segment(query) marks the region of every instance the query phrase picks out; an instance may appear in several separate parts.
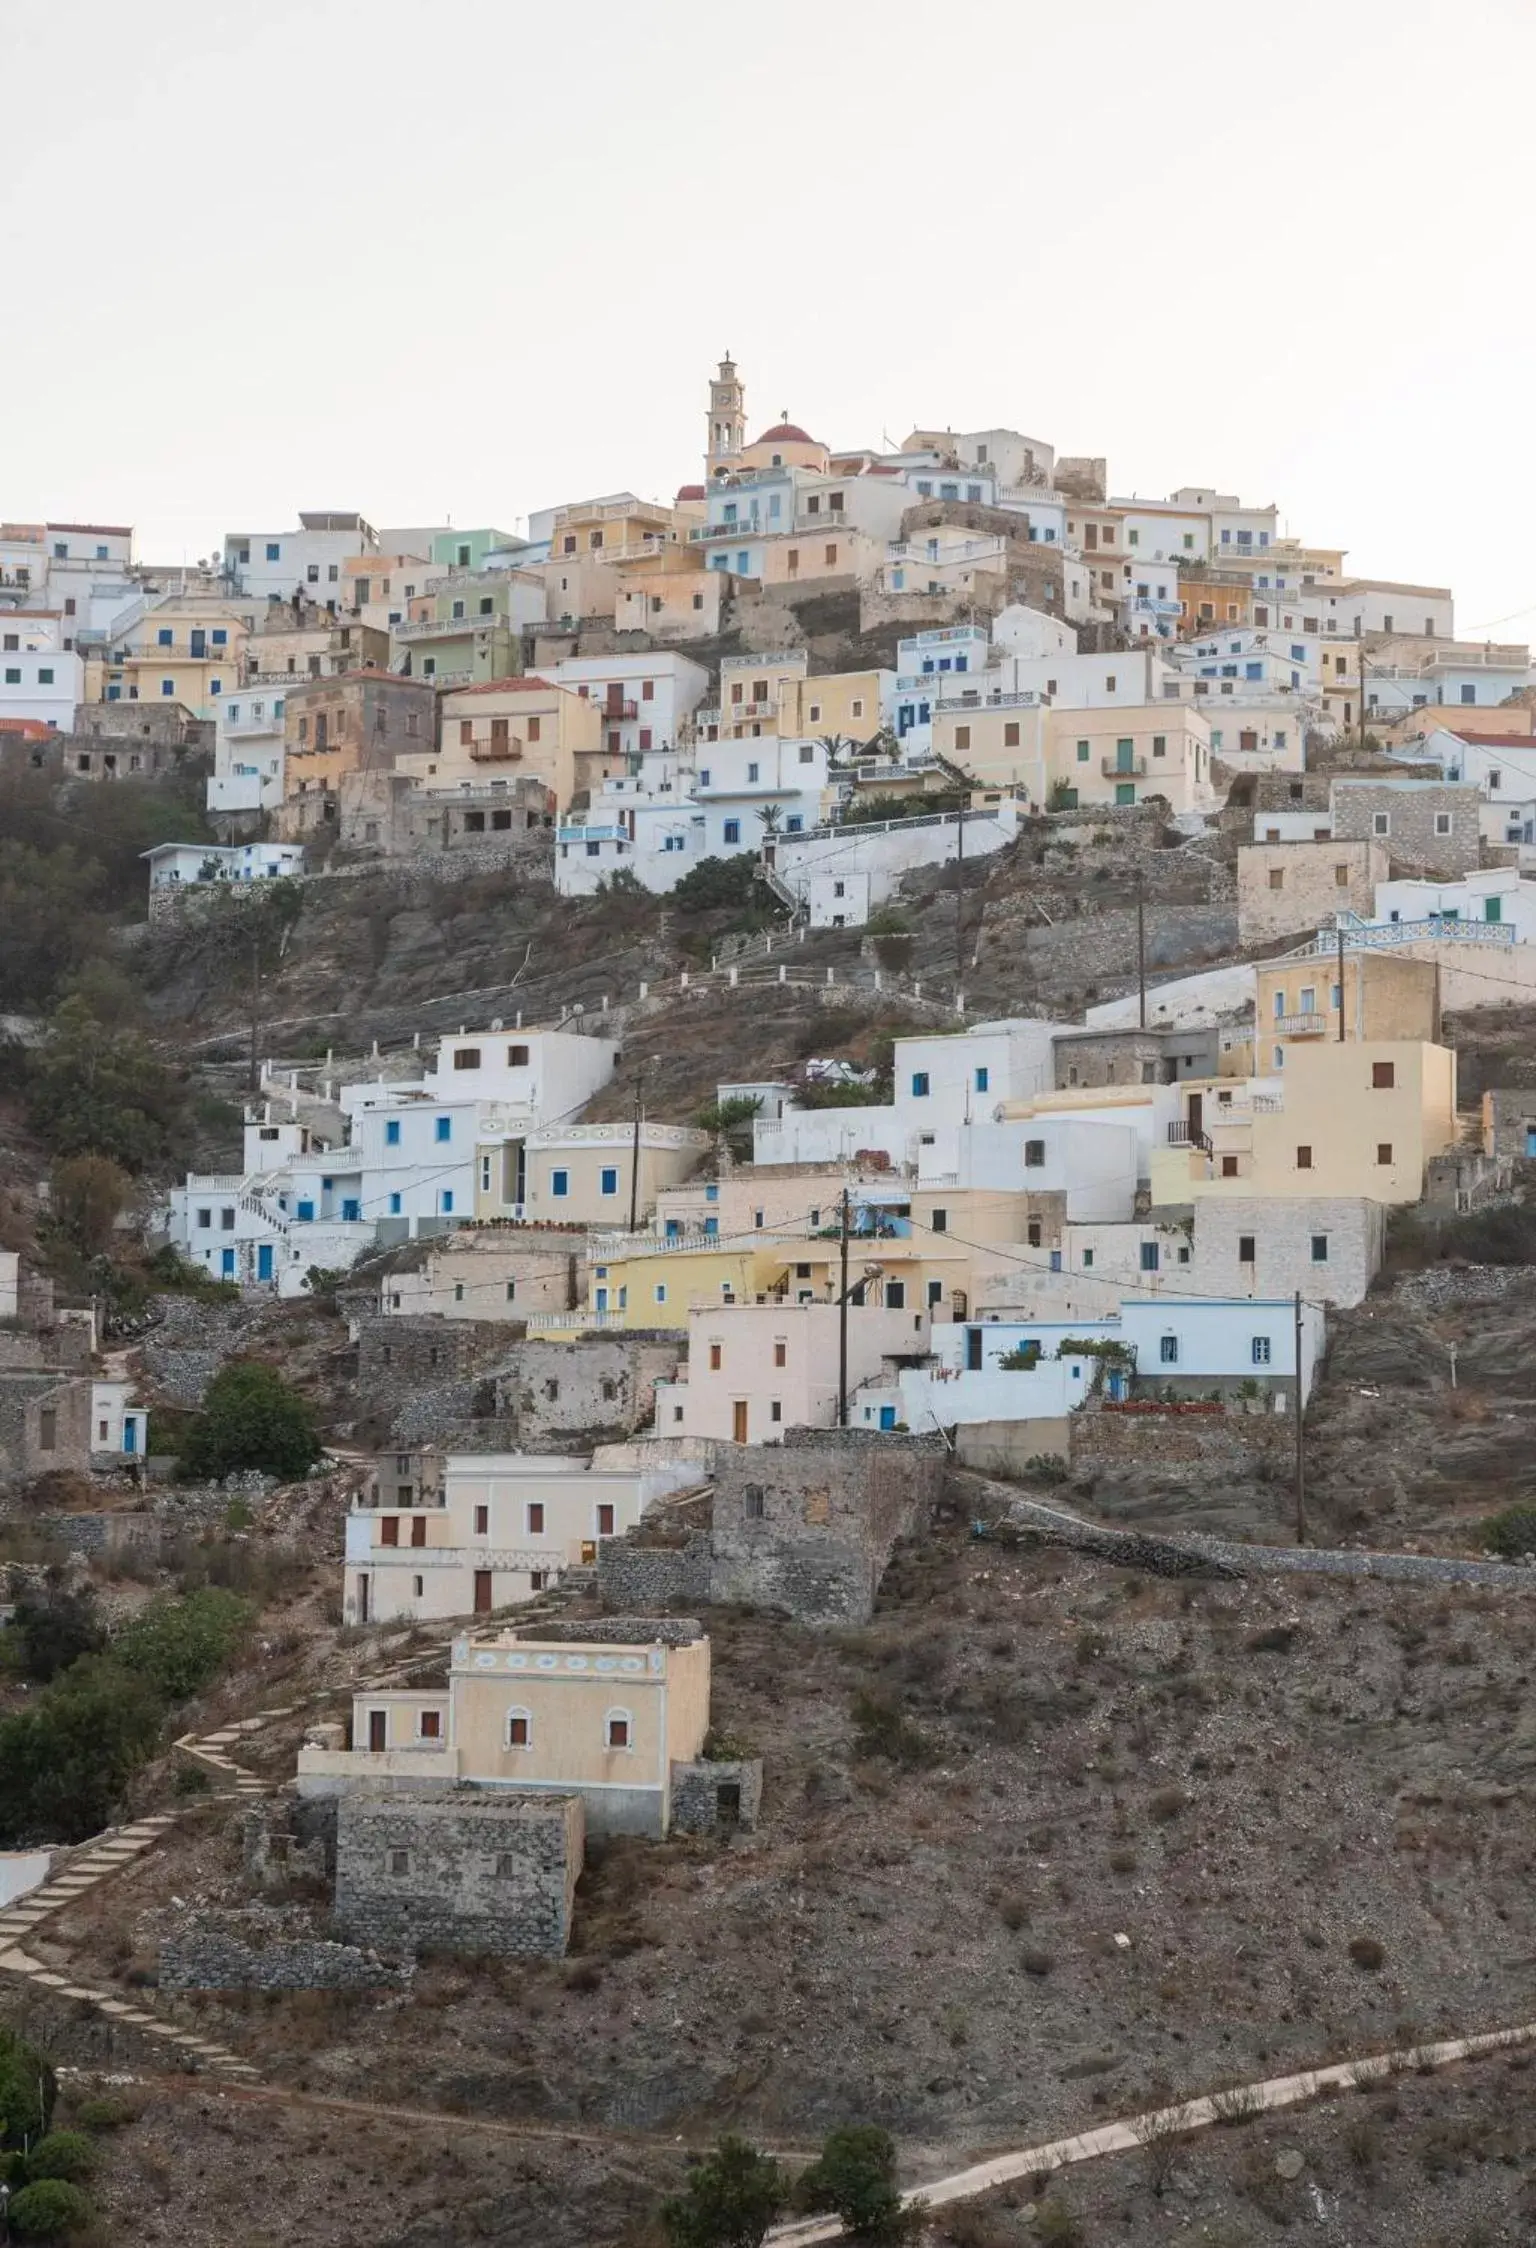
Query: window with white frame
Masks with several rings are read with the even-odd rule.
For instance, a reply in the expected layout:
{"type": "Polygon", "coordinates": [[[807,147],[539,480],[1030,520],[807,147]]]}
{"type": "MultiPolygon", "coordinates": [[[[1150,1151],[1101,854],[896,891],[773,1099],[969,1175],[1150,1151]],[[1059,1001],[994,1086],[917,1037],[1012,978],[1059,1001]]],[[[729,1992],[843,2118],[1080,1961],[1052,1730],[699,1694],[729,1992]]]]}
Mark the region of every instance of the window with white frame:
{"type": "Polygon", "coordinates": [[[1271,1361],[1271,1338],[1265,1335],[1257,1335],[1251,1338],[1251,1362],[1256,1366],[1267,1366],[1271,1361]]]}
{"type": "Polygon", "coordinates": [[[1177,1336],[1165,1333],[1160,1339],[1160,1362],[1165,1365],[1176,1365],[1179,1359],[1179,1342],[1177,1336]]]}
{"type": "Polygon", "coordinates": [[[509,1749],[530,1749],[533,1741],[533,1720],[531,1712],[523,1707],[513,1707],[506,1713],[505,1746],[509,1749]]]}
{"type": "Polygon", "coordinates": [[[608,1750],[628,1752],[633,1747],[633,1723],[631,1713],[626,1709],[611,1709],[606,1713],[604,1722],[605,1744],[608,1750]]]}

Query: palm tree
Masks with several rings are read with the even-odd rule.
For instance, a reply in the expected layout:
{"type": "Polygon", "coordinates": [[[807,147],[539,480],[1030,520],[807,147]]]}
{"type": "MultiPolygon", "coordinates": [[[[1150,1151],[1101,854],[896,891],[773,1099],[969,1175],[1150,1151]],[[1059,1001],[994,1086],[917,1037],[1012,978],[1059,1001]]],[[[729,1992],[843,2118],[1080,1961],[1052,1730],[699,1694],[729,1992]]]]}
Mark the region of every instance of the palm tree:
{"type": "Polygon", "coordinates": [[[768,804],[758,810],[756,815],[764,830],[764,840],[771,839],[779,833],[784,810],[779,804],[768,804]]]}

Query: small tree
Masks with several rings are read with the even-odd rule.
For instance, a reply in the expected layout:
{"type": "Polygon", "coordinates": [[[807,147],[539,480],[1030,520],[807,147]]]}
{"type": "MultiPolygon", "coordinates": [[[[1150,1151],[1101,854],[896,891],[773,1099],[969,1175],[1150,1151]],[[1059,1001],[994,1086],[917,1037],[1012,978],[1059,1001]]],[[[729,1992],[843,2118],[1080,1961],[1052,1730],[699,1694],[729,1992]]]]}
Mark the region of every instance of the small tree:
{"type": "Polygon", "coordinates": [[[50,1204],[52,1219],[60,1234],[85,1257],[105,1256],[113,1244],[116,1220],[129,1202],[133,1182],[119,1164],[104,1156],[84,1154],[57,1160],[51,1169],[50,1204]]]}
{"type": "Polygon", "coordinates": [[[27,2158],[27,2176],[34,2181],[46,2178],[76,2182],[89,2176],[96,2167],[97,2153],[91,2139],[83,2132],[75,2130],[50,2131],[33,2146],[27,2158]]]}
{"type": "Polygon", "coordinates": [[[660,2218],[671,2248],[758,2248],[787,2200],[787,2183],[779,2165],[740,2137],[724,2135],[711,2154],[692,2167],[683,2193],[664,2202],[660,2218]]]}
{"type": "Polygon", "coordinates": [[[16,2147],[24,2140],[34,2140],[45,2131],[52,2112],[56,2091],[55,2078],[43,2055],[11,2030],[0,2026],[0,2147],[16,2147]]]}
{"type": "Polygon", "coordinates": [[[303,1476],[322,1450],[310,1405],[271,1367],[259,1361],[236,1361],[222,1368],[209,1384],[200,1416],[193,1424],[181,1458],[185,1478],[216,1480],[238,1469],[259,1469],[287,1479],[303,1476]]]}
{"type": "Polygon", "coordinates": [[[107,1639],[91,1589],[70,1590],[60,1572],[51,1570],[43,1583],[24,1587],[15,1600],[11,1628],[1,1643],[7,1662],[31,1680],[46,1683],[81,1656],[99,1652],[107,1639]]]}
{"type": "Polygon", "coordinates": [[[895,2148],[889,2134],[875,2125],[849,2125],[827,2134],[819,2160],[799,2177],[795,2190],[796,2203],[805,2210],[835,2212],[851,2238],[873,2244],[899,2241],[911,2228],[912,2219],[903,2208],[895,2176],[895,2148]]]}

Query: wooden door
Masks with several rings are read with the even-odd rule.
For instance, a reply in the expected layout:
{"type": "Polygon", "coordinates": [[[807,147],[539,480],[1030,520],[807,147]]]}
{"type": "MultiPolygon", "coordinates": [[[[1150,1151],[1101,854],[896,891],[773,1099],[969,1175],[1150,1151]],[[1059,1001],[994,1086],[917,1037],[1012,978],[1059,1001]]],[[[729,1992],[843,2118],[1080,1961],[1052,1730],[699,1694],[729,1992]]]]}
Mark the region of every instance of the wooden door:
{"type": "Polygon", "coordinates": [[[369,1711],[369,1750],[373,1753],[384,1753],[387,1745],[387,1711],[380,1709],[369,1711]]]}
{"type": "Polygon", "coordinates": [[[474,1574],[474,1613],[479,1614],[486,1614],[491,1612],[493,1604],[492,1591],[492,1572],[488,1570],[477,1570],[474,1574]]]}
{"type": "Polygon", "coordinates": [[[1190,1093],[1187,1098],[1188,1106],[1187,1121],[1189,1134],[1192,1140],[1198,1140],[1203,1131],[1203,1095],[1199,1093],[1190,1093]]]}
{"type": "Polygon", "coordinates": [[[733,1404],[733,1441],[739,1444],[746,1444],[748,1440],[748,1405],[746,1400],[735,1400],[733,1404]]]}

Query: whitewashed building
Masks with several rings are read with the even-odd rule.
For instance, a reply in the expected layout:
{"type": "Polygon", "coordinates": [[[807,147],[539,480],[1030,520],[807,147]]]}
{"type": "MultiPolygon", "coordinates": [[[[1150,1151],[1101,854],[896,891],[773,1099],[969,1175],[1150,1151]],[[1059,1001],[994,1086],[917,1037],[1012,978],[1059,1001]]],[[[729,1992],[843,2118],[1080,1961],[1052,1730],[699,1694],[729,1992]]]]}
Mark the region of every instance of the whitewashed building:
{"type": "Polygon", "coordinates": [[[285,784],[285,688],[278,683],[252,683],[221,699],[216,707],[215,767],[207,782],[207,808],[210,813],[247,813],[278,808],[283,799],[285,784]]]}
{"type": "Polygon", "coordinates": [[[80,655],[65,644],[62,615],[7,610],[0,614],[0,719],[40,723],[59,731],[71,731],[76,707],[84,698],[84,666],[80,655]]]}
{"type": "Polygon", "coordinates": [[[224,538],[222,574],[230,590],[260,601],[291,600],[296,591],[321,606],[343,606],[347,590],[342,567],[347,561],[379,552],[378,533],[357,513],[301,512],[297,529],[283,532],[230,532],[224,538]]]}

